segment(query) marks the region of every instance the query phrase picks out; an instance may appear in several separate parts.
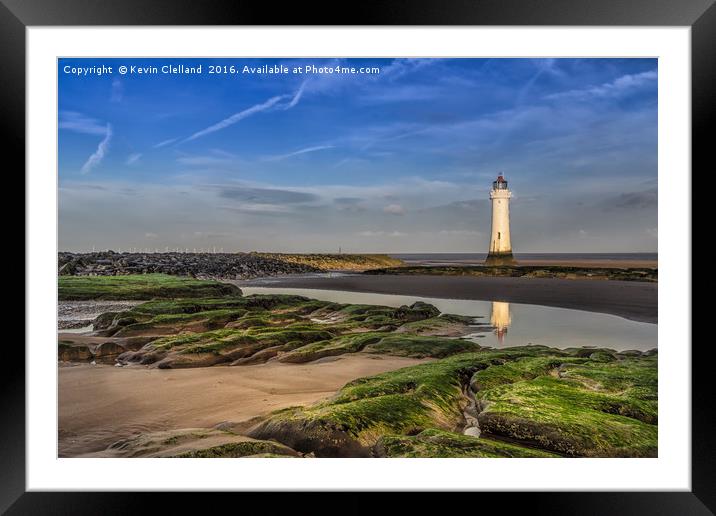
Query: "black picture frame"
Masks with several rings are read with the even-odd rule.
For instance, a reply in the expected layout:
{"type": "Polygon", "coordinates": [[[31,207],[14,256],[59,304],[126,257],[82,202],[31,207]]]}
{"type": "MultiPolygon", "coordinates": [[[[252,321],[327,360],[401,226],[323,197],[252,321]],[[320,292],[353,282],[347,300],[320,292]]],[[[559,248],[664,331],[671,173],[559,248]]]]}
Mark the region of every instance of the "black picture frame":
{"type": "MultiPolygon", "coordinates": [[[[0,47],[1,51],[0,92],[6,155],[14,155],[16,163],[25,164],[25,29],[30,26],[149,25],[428,25],[691,26],[692,116],[692,169],[714,170],[713,144],[708,129],[714,117],[714,93],[716,89],[716,7],[713,0],[403,0],[342,4],[338,2],[284,3],[279,6],[272,2],[171,0],[0,0],[0,47]]],[[[712,514],[716,509],[716,462],[710,424],[714,415],[708,346],[692,348],[692,492],[509,493],[509,507],[529,510],[531,514],[712,514]]],[[[0,511],[9,514],[120,514],[142,512],[150,508],[152,493],[51,493],[25,492],[25,353],[20,346],[10,346],[5,351],[5,367],[0,376],[0,415],[0,511]]],[[[304,505],[307,512],[367,512],[377,505],[369,496],[352,495],[338,507],[314,494],[290,495],[296,509],[304,505]]],[[[193,509],[184,493],[162,494],[162,512],[193,509]]],[[[481,493],[469,500],[453,498],[452,502],[467,511],[470,503],[485,509],[495,494],[481,493]]],[[[424,506],[423,496],[416,494],[401,502],[403,511],[411,511],[424,506]]],[[[213,493],[211,504],[197,502],[204,510],[234,495],[213,493]]],[[[260,503],[264,495],[241,493],[242,503],[260,503]]],[[[278,505],[265,505],[264,514],[279,513],[278,505]]],[[[691,336],[685,333],[683,345],[689,347],[691,336]]]]}

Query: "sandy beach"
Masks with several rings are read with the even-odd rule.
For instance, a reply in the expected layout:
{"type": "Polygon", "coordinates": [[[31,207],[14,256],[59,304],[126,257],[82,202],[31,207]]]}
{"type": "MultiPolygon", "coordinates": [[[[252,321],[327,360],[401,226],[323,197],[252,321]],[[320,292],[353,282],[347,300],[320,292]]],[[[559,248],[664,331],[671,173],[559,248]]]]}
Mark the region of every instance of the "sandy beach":
{"type": "Polygon", "coordinates": [[[455,299],[492,300],[527,304],[534,304],[612,314],[636,321],[657,323],[658,283],[606,280],[571,280],[547,278],[475,277],[415,275],[348,275],[331,277],[293,277],[273,278],[270,283],[255,281],[232,282],[238,285],[293,288],[320,289],[407,295],[455,299]]]}
{"type": "Polygon", "coordinates": [[[289,406],[304,405],[329,397],[350,380],[420,363],[426,360],[384,356],[353,355],[300,365],[271,362],[262,365],[166,370],[131,367],[120,368],[107,365],[79,365],[59,367],[59,457],[76,456],[100,451],[118,440],[141,433],[183,428],[208,428],[227,421],[240,423],[289,406]]]}

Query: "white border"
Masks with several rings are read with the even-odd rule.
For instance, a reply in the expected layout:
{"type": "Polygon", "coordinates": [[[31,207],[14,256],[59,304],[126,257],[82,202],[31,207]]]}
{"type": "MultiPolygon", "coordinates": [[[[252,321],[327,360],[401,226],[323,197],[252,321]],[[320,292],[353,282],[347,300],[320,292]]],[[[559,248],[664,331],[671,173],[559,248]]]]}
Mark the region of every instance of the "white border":
{"type": "Polygon", "coordinates": [[[522,28],[259,28],[221,27],[199,28],[61,28],[33,27],[27,31],[27,270],[27,490],[158,490],[387,489],[532,490],[690,490],[690,363],[691,359],[690,338],[690,31],[689,27],[653,28],[599,27],[586,28],[544,27],[522,28]],[[56,459],[56,363],[50,351],[56,340],[56,101],[56,58],[62,56],[212,56],[241,57],[264,56],[349,57],[353,56],[418,57],[459,56],[486,57],[659,57],[659,304],[662,315],[659,326],[659,459],[326,459],[304,460],[242,459],[56,459]]]}

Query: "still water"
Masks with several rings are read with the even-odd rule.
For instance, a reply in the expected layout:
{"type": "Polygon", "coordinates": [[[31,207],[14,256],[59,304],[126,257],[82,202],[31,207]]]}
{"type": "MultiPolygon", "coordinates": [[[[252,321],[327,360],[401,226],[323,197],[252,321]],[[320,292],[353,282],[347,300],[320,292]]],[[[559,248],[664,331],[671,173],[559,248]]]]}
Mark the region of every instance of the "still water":
{"type": "Polygon", "coordinates": [[[477,322],[493,326],[494,330],[484,331],[477,326],[474,337],[479,344],[496,348],[532,344],[561,348],[590,346],[610,348],[616,350],[649,350],[657,347],[657,324],[632,321],[608,314],[524,304],[471,300],[461,300],[312,289],[253,287],[241,287],[245,295],[258,294],[293,294],[331,302],[380,305],[396,307],[410,304],[419,300],[432,304],[442,312],[475,317],[477,322]]]}

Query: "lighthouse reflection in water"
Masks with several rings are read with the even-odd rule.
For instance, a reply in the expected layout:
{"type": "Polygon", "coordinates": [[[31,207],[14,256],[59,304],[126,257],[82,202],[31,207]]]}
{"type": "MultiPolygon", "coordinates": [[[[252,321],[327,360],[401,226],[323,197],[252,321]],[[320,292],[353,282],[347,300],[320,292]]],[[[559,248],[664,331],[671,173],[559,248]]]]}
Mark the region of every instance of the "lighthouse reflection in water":
{"type": "Polygon", "coordinates": [[[498,341],[502,344],[506,333],[511,323],[510,304],[506,302],[492,301],[490,323],[494,328],[494,332],[497,337],[498,341]]]}

